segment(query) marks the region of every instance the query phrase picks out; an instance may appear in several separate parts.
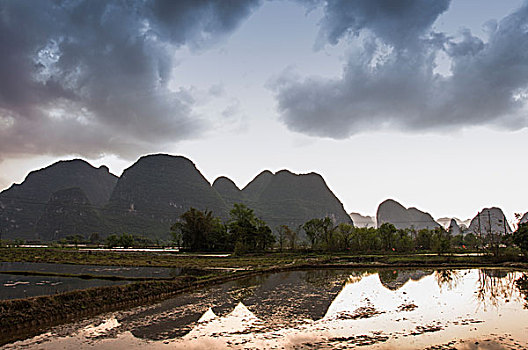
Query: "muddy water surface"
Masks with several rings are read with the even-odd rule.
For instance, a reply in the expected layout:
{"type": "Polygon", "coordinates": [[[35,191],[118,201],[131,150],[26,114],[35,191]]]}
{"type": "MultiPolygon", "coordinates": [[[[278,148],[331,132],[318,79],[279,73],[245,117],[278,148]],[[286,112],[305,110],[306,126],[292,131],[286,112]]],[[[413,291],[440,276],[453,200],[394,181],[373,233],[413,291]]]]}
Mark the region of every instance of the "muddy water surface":
{"type": "Polygon", "coordinates": [[[38,263],[28,262],[0,262],[0,271],[30,271],[56,273],[75,274],[108,275],[106,276],[137,277],[144,277],[148,278],[155,277],[173,277],[182,273],[182,268],[144,267],[110,266],[71,264],[38,263]]]}
{"type": "Polygon", "coordinates": [[[520,349],[528,347],[528,310],[526,306],[526,292],[519,289],[515,283],[525,272],[490,269],[486,270],[470,269],[464,270],[319,270],[284,272],[240,280],[182,295],[155,305],[107,314],[96,318],[55,328],[49,332],[30,339],[6,345],[6,349],[22,348],[35,349],[225,349],[341,349],[358,347],[380,349],[520,349]]]}
{"type": "Polygon", "coordinates": [[[116,276],[124,278],[132,277],[135,278],[141,277],[148,278],[168,278],[177,276],[182,273],[183,269],[179,268],[139,267],[106,266],[86,265],[57,264],[45,263],[12,262],[0,262],[0,300],[22,298],[53,294],[75,290],[129,283],[130,282],[120,280],[116,281],[99,279],[87,279],[65,276],[59,276],[31,275],[31,272],[58,274],[88,275],[103,276],[116,276]],[[29,275],[9,274],[9,272],[28,272],[29,275]]]}

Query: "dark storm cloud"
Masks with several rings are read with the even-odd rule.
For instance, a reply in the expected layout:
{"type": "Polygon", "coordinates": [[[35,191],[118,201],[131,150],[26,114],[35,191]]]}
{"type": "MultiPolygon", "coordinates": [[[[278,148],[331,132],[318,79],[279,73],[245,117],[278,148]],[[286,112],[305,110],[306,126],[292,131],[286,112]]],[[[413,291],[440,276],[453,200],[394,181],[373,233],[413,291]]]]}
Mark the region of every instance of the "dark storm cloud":
{"type": "Polygon", "coordinates": [[[206,48],[231,31],[258,5],[259,0],[245,0],[222,2],[210,0],[168,1],[101,1],[97,0],[45,1],[3,0],[0,4],[0,157],[20,153],[82,154],[90,157],[109,152],[129,157],[148,150],[154,146],[195,136],[208,127],[206,122],[193,114],[193,96],[183,89],[173,92],[167,85],[171,78],[175,50],[184,44],[194,50],[206,48]]]}
{"type": "Polygon", "coordinates": [[[408,45],[410,41],[414,41],[421,35],[430,28],[440,13],[446,11],[449,5],[450,0],[353,0],[330,0],[325,3],[325,16],[322,21],[320,33],[330,44],[336,44],[338,40],[349,34],[358,35],[363,29],[369,29],[377,36],[398,47],[408,45]]]}
{"type": "Polygon", "coordinates": [[[423,130],[438,130],[477,125],[494,125],[516,130],[526,126],[526,102],[528,98],[528,3],[497,23],[491,22],[485,24],[490,39],[485,42],[466,29],[454,37],[432,31],[432,24],[448,7],[449,1],[326,1],[324,8],[325,14],[321,23],[320,36],[332,45],[341,40],[361,42],[361,46],[348,56],[342,76],[336,80],[311,77],[303,79],[285,75],[276,82],[277,102],[282,119],[290,129],[312,135],[336,138],[345,138],[357,132],[382,129],[423,130]],[[442,57],[450,63],[450,74],[440,75],[435,70],[437,58],[442,57]]]}

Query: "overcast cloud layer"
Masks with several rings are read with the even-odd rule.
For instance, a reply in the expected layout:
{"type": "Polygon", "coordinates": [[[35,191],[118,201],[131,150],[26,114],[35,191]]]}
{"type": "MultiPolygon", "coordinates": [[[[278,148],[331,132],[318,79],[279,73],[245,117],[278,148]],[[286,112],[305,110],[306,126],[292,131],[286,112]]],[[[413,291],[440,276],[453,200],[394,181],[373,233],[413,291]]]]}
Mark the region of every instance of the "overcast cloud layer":
{"type": "MultiPolygon", "coordinates": [[[[58,1],[0,0],[0,158],[28,154],[79,154],[92,159],[106,153],[132,158],[142,153],[159,151],[164,145],[199,136],[211,127],[211,121],[196,114],[197,103],[191,90],[169,88],[178,85],[173,73],[178,49],[185,46],[193,50],[204,50],[230,33],[261,4],[261,0],[184,0],[170,1],[80,0],[58,1]]],[[[358,132],[385,129],[434,131],[478,125],[493,125],[510,129],[524,128],[527,122],[528,76],[528,2],[504,19],[486,24],[489,38],[477,38],[468,29],[455,35],[435,32],[432,25],[449,8],[450,0],[297,0],[309,8],[324,7],[323,15],[314,44],[318,48],[343,42],[349,50],[342,76],[334,80],[314,77],[297,77],[286,74],[276,81],[275,91],[280,118],[289,129],[310,135],[344,139],[358,132]],[[448,74],[438,74],[437,62],[447,62],[448,74]]]]}
{"type": "Polygon", "coordinates": [[[485,23],[489,38],[482,39],[475,36],[467,29],[454,36],[432,31],[433,22],[449,8],[449,0],[378,0],[329,0],[324,3],[324,12],[317,46],[333,45],[341,41],[350,43],[351,50],[340,79],[324,79],[315,77],[301,78],[286,74],[275,83],[276,97],[283,122],[292,130],[311,135],[335,138],[345,138],[358,132],[385,129],[395,129],[415,131],[453,129],[466,126],[493,125],[510,129],[522,129],[527,125],[526,103],[528,96],[528,2],[504,19],[485,23]],[[440,58],[449,63],[450,69],[447,74],[438,74],[437,67],[440,58]]]}
{"type": "Polygon", "coordinates": [[[96,157],[105,153],[133,156],[151,150],[153,145],[160,145],[195,136],[207,128],[207,124],[193,113],[194,97],[184,90],[173,91],[168,87],[177,48],[185,45],[192,49],[204,49],[226,34],[234,30],[243,18],[247,17],[259,0],[212,1],[208,0],[149,1],[108,1],[92,0],[48,1],[2,0],[0,4],[0,139],[1,157],[23,154],[79,154],[89,157],[96,157]]]}

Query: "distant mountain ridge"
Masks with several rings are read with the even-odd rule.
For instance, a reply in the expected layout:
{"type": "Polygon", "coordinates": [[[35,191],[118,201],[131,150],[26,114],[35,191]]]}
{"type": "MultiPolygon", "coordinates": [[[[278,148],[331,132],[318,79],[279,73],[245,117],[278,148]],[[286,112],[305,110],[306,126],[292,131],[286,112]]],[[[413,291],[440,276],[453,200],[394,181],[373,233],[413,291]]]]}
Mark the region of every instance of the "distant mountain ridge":
{"type": "Polygon", "coordinates": [[[295,174],[287,170],[282,170],[275,173],[265,170],[259,174],[241,190],[230,180],[224,177],[218,178],[213,185],[230,206],[237,200],[255,210],[256,215],[265,221],[273,230],[284,223],[294,229],[312,218],[322,218],[326,216],[333,218],[336,223],[352,223],[342,204],[328,187],[322,176],[316,173],[300,174],[295,174]]]}
{"type": "Polygon", "coordinates": [[[471,219],[462,220],[456,217],[450,218],[452,217],[443,217],[435,220],[437,222],[446,229],[447,229],[451,226],[452,222],[452,220],[455,220],[456,224],[462,229],[467,229],[471,221],[471,219]]]}
{"type": "Polygon", "coordinates": [[[406,208],[395,200],[389,199],[381,203],[378,208],[376,216],[378,228],[385,223],[390,223],[399,229],[413,229],[417,230],[426,229],[433,229],[441,226],[439,225],[429,213],[423,212],[415,208],[406,208]]]}
{"type": "MultiPolygon", "coordinates": [[[[154,154],[141,157],[118,177],[110,173],[106,166],[97,168],[80,159],[60,161],[41,169],[30,172],[21,184],[15,184],[0,193],[0,231],[2,239],[58,240],[68,235],[82,234],[86,237],[95,232],[102,237],[114,233],[127,233],[143,235],[154,239],[168,237],[170,226],[179,219],[180,215],[192,207],[202,210],[209,210],[225,221],[234,203],[243,203],[249,207],[274,230],[284,224],[294,229],[313,218],[331,217],[335,223],[353,223],[353,216],[357,221],[357,226],[362,227],[391,222],[398,228],[433,229],[441,226],[429,214],[414,208],[406,208],[394,200],[386,200],[379,205],[375,219],[355,213],[347,214],[341,202],[330,189],[321,175],[316,173],[296,174],[284,169],[274,173],[266,169],[260,173],[242,189],[226,176],[220,176],[211,185],[191,160],[184,157],[164,154],[154,154]]],[[[490,232],[511,233],[511,229],[500,208],[485,208],[471,222],[467,230],[459,219],[438,219],[454,234],[470,232],[484,235],[490,232]]],[[[528,212],[520,221],[528,222],[528,212]]]]}
{"type": "Polygon", "coordinates": [[[95,168],[84,160],[60,161],[42,169],[31,172],[20,185],[15,185],[0,193],[0,227],[3,239],[58,240],[69,235],[81,234],[87,237],[96,232],[102,237],[114,233],[118,234],[125,233],[142,235],[152,238],[168,238],[170,226],[186,211],[191,207],[201,210],[210,210],[215,215],[226,221],[234,203],[243,203],[249,207],[273,229],[283,224],[295,228],[313,218],[332,217],[336,224],[341,222],[352,223],[342,204],[332,192],[318,173],[295,174],[285,169],[277,172],[263,171],[241,190],[228,177],[220,177],[211,185],[191,161],[185,157],[162,154],[154,154],[141,157],[118,177],[110,173],[106,167],[95,168]]]}
{"type": "Polygon", "coordinates": [[[106,166],[96,168],[83,160],[76,159],[72,160],[60,161],[42,169],[30,172],[21,184],[15,184],[0,193],[0,228],[3,238],[38,239],[39,235],[36,225],[44,211],[51,196],[54,192],[69,188],[79,188],[93,206],[102,207],[108,200],[117,181],[117,176],[111,174],[106,166]]]}

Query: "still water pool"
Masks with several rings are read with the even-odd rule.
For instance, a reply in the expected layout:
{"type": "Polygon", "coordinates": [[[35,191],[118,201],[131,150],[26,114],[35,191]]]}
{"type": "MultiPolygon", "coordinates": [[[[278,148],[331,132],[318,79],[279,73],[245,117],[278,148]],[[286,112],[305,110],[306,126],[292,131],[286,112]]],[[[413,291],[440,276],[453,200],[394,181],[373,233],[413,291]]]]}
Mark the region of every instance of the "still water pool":
{"type": "Polygon", "coordinates": [[[520,289],[515,282],[526,273],[521,271],[490,269],[432,270],[392,270],[318,270],[283,272],[235,281],[185,294],[158,304],[109,314],[56,328],[47,333],[8,345],[3,348],[54,349],[224,349],[345,349],[357,347],[379,349],[518,349],[528,348],[528,326],[527,291],[520,289]]]}
{"type": "Polygon", "coordinates": [[[117,281],[98,279],[84,279],[72,277],[40,276],[28,276],[4,274],[0,274],[0,300],[25,298],[46,295],[53,295],[59,293],[82,289],[131,283],[127,281],[117,281]]]}

